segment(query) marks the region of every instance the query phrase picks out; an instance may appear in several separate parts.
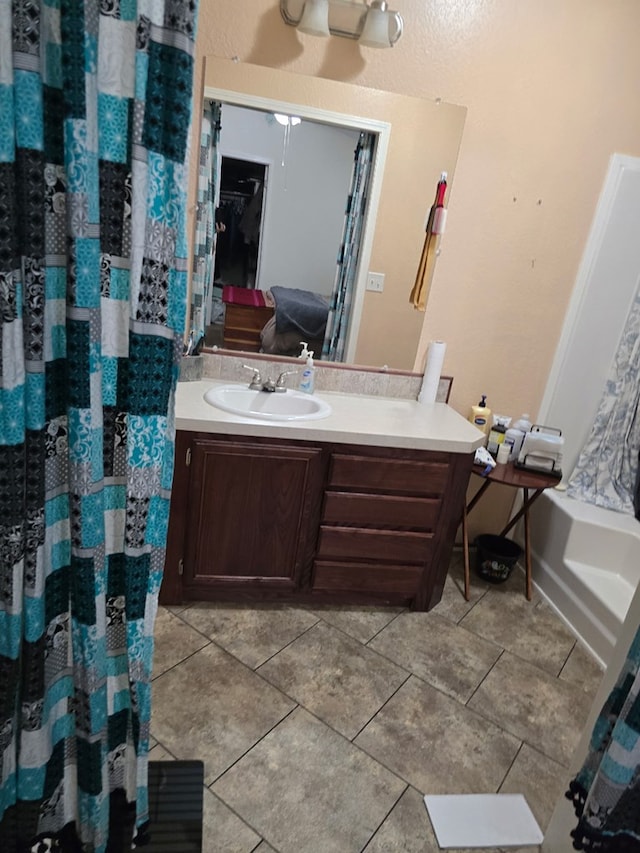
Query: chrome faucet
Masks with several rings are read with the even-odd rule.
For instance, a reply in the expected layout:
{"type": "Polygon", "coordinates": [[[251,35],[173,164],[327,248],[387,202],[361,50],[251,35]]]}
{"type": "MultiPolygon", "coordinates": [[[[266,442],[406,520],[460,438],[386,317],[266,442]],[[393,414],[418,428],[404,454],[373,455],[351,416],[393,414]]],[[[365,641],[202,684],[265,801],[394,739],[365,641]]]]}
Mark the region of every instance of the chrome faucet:
{"type": "Polygon", "coordinates": [[[249,370],[253,370],[253,375],[248,387],[252,390],[263,390],[263,383],[260,372],[258,369],[248,365],[243,365],[243,367],[249,370]]]}
{"type": "Polygon", "coordinates": [[[253,375],[248,387],[252,390],[282,393],[286,392],[287,388],[285,382],[286,376],[295,374],[299,372],[297,370],[283,371],[275,382],[272,378],[262,379],[260,372],[257,368],[247,365],[243,365],[244,368],[253,371],[253,375]]]}
{"type": "Polygon", "coordinates": [[[297,370],[290,370],[288,371],[283,371],[279,376],[276,382],[275,387],[275,391],[281,393],[286,392],[287,388],[285,384],[285,378],[290,375],[294,375],[300,372],[297,370]]]}

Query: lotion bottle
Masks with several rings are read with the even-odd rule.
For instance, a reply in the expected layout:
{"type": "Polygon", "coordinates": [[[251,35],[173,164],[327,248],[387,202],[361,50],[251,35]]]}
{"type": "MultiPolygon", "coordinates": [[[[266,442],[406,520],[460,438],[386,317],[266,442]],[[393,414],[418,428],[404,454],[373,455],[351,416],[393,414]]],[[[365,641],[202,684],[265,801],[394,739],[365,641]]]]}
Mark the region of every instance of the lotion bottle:
{"type": "Polygon", "coordinates": [[[304,350],[300,357],[306,356],[306,366],[303,372],[299,386],[300,391],[311,394],[314,392],[315,376],[315,368],[313,360],[314,351],[308,351],[305,343],[304,346],[304,350]]]}
{"type": "Polygon", "coordinates": [[[486,395],[482,395],[481,399],[477,405],[471,407],[470,415],[468,419],[472,423],[487,436],[488,436],[491,424],[491,410],[486,404],[486,395]]]}

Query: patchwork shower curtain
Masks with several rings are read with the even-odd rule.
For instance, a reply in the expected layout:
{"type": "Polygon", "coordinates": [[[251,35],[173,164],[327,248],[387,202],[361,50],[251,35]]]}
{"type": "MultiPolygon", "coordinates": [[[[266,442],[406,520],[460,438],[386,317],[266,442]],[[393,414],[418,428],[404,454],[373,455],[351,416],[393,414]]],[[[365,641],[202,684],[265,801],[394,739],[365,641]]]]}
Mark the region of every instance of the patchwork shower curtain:
{"type": "Polygon", "coordinates": [[[570,786],[567,797],[573,800],[579,822],[572,834],[574,849],[606,853],[640,853],[640,629],[632,644],[619,677],[595,724],[586,761],[570,786]]]}
{"type": "Polygon", "coordinates": [[[351,312],[352,297],[357,273],[362,232],[368,203],[368,196],[371,178],[376,139],[374,134],[361,132],[354,154],[354,166],[350,191],[346,208],[342,242],[339,252],[336,280],[331,300],[322,352],[322,360],[344,361],[349,319],[351,312]]]}
{"type": "Polygon", "coordinates": [[[221,128],[221,103],[206,99],[204,103],[201,132],[195,236],[193,258],[193,268],[191,286],[191,325],[196,343],[201,339],[210,320],[212,290],[214,278],[214,254],[216,235],[215,213],[216,209],[216,195],[219,191],[219,181],[217,171],[218,159],[217,155],[221,128]]]}
{"type": "MultiPolygon", "coordinates": [[[[35,835],[81,840],[87,850],[107,850],[111,805],[133,801],[139,835],[147,820],[147,767],[153,627],[162,572],[173,463],[173,398],[182,344],[186,287],[185,203],[187,138],[190,120],[197,0],[0,0],[0,849],[5,853],[31,848],[35,835]]],[[[111,810],[111,823],[123,828],[111,810]]]]}

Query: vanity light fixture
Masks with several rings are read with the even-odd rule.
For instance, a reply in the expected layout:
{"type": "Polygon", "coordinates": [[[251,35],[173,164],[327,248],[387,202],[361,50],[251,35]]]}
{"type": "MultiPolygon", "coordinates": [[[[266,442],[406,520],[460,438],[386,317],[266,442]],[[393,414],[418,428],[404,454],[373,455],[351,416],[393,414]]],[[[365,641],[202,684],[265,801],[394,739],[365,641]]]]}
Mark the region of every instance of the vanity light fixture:
{"type": "Polygon", "coordinates": [[[330,35],[329,24],[329,0],[308,0],[304,5],[302,16],[297,24],[297,28],[304,33],[321,37],[327,37],[330,35]]]}
{"type": "Polygon", "coordinates": [[[318,36],[334,35],[354,39],[364,46],[378,48],[393,47],[403,33],[403,20],[400,14],[389,9],[386,0],[316,0],[280,0],[280,12],[286,24],[297,27],[301,32],[318,36]]]}
{"type": "Polygon", "coordinates": [[[275,119],[280,125],[285,126],[295,126],[301,123],[301,118],[297,116],[291,116],[283,114],[278,113],[274,113],[273,115],[275,119]]]}

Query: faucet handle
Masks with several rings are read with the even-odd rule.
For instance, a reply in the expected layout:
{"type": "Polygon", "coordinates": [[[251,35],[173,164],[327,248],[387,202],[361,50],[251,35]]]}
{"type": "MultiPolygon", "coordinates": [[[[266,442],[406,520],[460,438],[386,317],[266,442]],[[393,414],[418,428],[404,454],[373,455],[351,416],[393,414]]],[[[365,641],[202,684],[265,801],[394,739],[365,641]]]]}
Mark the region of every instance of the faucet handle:
{"type": "Polygon", "coordinates": [[[262,380],[261,375],[259,369],[245,364],[242,364],[243,368],[253,371],[253,375],[251,380],[249,384],[249,388],[253,390],[262,390],[262,380]]]}
{"type": "Polygon", "coordinates": [[[279,376],[276,383],[276,391],[286,391],[285,378],[289,375],[299,374],[299,370],[289,370],[287,371],[283,371],[279,376]]]}

